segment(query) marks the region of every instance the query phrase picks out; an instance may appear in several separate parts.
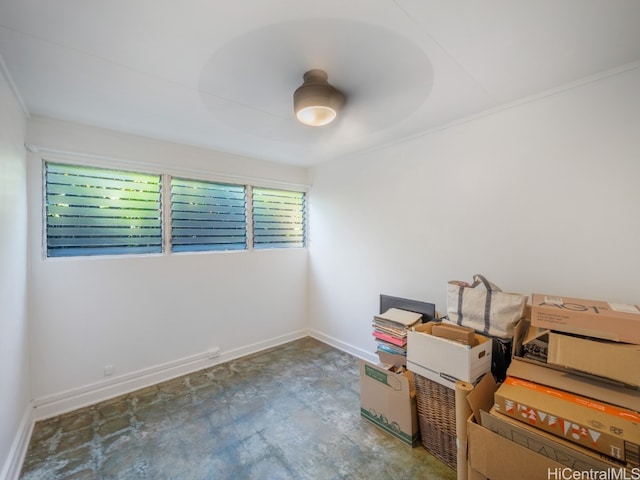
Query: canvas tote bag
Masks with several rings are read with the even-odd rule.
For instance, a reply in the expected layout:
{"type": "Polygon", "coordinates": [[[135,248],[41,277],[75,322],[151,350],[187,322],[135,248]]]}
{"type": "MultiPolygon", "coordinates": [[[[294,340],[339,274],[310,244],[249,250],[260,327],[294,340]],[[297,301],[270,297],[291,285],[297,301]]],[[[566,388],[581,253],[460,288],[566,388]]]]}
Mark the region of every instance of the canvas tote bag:
{"type": "Polygon", "coordinates": [[[512,338],[515,325],[523,315],[528,296],[514,293],[504,293],[501,289],[481,275],[477,274],[473,276],[474,282],[470,285],[465,282],[452,281],[448,282],[447,291],[447,315],[450,322],[471,328],[486,335],[502,338],[512,338]]]}

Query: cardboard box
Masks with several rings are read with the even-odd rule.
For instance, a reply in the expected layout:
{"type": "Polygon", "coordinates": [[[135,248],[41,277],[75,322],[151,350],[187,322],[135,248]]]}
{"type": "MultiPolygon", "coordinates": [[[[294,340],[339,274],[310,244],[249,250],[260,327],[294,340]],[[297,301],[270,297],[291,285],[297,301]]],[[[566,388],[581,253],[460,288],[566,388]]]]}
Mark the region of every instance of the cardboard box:
{"type": "Polygon", "coordinates": [[[565,368],[540,362],[532,359],[518,356],[522,354],[521,341],[526,335],[528,323],[522,320],[515,330],[513,350],[514,355],[507,371],[507,375],[574,393],[579,395],[597,399],[605,399],[609,403],[638,412],[640,412],[640,394],[638,390],[625,387],[619,382],[609,381],[601,377],[596,377],[590,374],[583,374],[574,370],[569,370],[565,368]]]}
{"type": "Polygon", "coordinates": [[[615,342],[597,339],[581,338],[553,332],[549,332],[548,363],[584,372],[618,381],[634,387],[640,386],[640,345],[615,342]]]}
{"type": "MultiPolygon", "coordinates": [[[[548,472],[559,472],[567,468],[562,464],[528,449],[497,434],[473,421],[471,416],[467,424],[468,448],[469,479],[489,478],[493,480],[541,480],[551,478],[575,478],[569,476],[565,477],[557,476],[550,477],[548,472]]],[[[572,472],[564,472],[570,476],[572,472]]]]}
{"type": "Polygon", "coordinates": [[[636,467],[640,466],[640,414],[609,404],[513,377],[508,377],[495,393],[495,407],[498,412],[572,442],[630,464],[636,467]]]}
{"type": "Polygon", "coordinates": [[[549,330],[536,327],[529,327],[529,328],[522,342],[522,351],[520,355],[521,357],[532,359],[542,363],[547,363],[548,359],[549,335],[549,330]]]}
{"type": "Polygon", "coordinates": [[[407,357],[407,368],[412,371],[450,388],[455,388],[455,382],[459,380],[474,383],[485,373],[491,371],[491,363],[492,343],[489,338],[475,333],[478,344],[473,347],[459,343],[455,341],[433,336],[431,332],[435,322],[429,322],[413,327],[408,334],[407,357]]]}
{"type": "Polygon", "coordinates": [[[472,412],[466,423],[467,431],[467,480],[483,480],[487,478],[494,480],[538,480],[550,478],[548,472],[559,472],[563,465],[507,439],[478,424],[483,412],[490,409],[493,404],[494,394],[497,388],[493,376],[489,374],[484,376],[473,391],[466,397],[472,412]]]}
{"type": "Polygon", "coordinates": [[[361,416],[409,446],[414,446],[418,444],[420,439],[414,387],[411,372],[406,371],[400,374],[361,360],[360,365],[360,384],[361,416]]]}
{"type": "Polygon", "coordinates": [[[532,294],[531,325],[552,330],[622,342],[640,344],[640,308],[635,305],[620,304],[597,301],[537,294],[532,294]]]}
{"type": "Polygon", "coordinates": [[[481,422],[482,426],[501,436],[526,448],[574,470],[581,471],[593,470],[602,471],[612,468],[618,468],[626,466],[622,462],[618,462],[594,451],[584,448],[538,429],[498,413],[492,408],[490,412],[481,411],[481,422]]]}
{"type": "Polygon", "coordinates": [[[377,350],[377,354],[381,364],[386,364],[398,368],[406,366],[406,355],[394,354],[380,350],[377,350]]]}
{"type": "Polygon", "coordinates": [[[609,383],[591,377],[587,377],[545,366],[533,364],[525,359],[514,357],[507,372],[508,375],[514,377],[566,391],[579,395],[597,399],[606,399],[608,403],[631,410],[635,412],[640,412],[640,392],[617,384],[609,383]]]}
{"type": "Polygon", "coordinates": [[[475,337],[475,331],[470,328],[456,325],[451,323],[441,322],[433,325],[431,334],[434,336],[453,340],[466,345],[473,346],[477,345],[477,341],[475,337]]]}

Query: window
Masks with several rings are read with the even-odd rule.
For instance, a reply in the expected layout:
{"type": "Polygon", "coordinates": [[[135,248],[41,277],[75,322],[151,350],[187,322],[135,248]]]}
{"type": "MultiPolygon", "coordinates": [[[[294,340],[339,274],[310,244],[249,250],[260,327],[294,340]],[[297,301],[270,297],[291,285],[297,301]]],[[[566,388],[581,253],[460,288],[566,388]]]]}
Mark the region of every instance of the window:
{"type": "Polygon", "coordinates": [[[304,192],[282,190],[175,177],[164,174],[150,174],[58,163],[46,161],[44,165],[46,256],[51,257],[214,251],[301,247],[306,246],[306,200],[304,192]]]}
{"type": "Polygon", "coordinates": [[[171,238],[172,252],[215,250],[237,250],[246,249],[246,200],[245,187],[241,185],[232,185],[182,179],[171,178],[171,225],[172,233],[171,238]]]}
{"type": "Polygon", "coordinates": [[[80,166],[46,163],[45,171],[46,197],[46,233],[47,257],[141,253],[158,253],[162,251],[161,206],[161,176],[80,166]]]}
{"type": "Polygon", "coordinates": [[[305,231],[305,192],[300,192],[260,188],[254,187],[252,196],[253,208],[253,227],[254,249],[291,247],[304,247],[306,238],[305,231]]]}

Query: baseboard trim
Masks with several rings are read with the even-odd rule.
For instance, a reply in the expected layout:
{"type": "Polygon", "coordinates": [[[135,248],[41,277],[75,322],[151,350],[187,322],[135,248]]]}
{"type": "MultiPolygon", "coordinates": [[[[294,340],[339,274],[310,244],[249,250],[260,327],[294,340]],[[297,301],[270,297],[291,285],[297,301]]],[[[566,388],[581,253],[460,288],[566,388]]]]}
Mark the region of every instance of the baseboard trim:
{"type": "Polygon", "coordinates": [[[33,405],[30,401],[27,405],[6,461],[0,473],[0,480],[18,480],[27,450],[35,422],[33,405]]]}
{"type": "Polygon", "coordinates": [[[309,331],[305,329],[275,337],[238,348],[226,351],[222,351],[218,357],[212,359],[204,352],[187,357],[90,384],[81,387],[50,395],[34,400],[33,407],[35,421],[42,420],[124,394],[180,376],[271,348],[309,336],[309,331]]]}
{"type": "Polygon", "coordinates": [[[314,329],[309,329],[309,336],[354,356],[361,359],[374,363],[378,363],[379,359],[375,353],[369,352],[360,348],[343,341],[314,329]]]}

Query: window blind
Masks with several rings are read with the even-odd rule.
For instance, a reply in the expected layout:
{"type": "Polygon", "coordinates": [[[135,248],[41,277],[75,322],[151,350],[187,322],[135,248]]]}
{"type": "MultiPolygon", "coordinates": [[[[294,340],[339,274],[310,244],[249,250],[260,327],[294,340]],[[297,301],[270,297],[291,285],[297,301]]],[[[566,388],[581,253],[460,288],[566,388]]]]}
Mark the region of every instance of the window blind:
{"type": "Polygon", "coordinates": [[[155,175],[45,162],[46,214],[46,234],[47,256],[53,257],[139,253],[160,253],[162,249],[161,202],[161,175],[155,175]]]}
{"type": "Polygon", "coordinates": [[[252,203],[253,211],[253,233],[255,249],[297,247],[304,247],[306,242],[305,227],[306,223],[305,192],[299,192],[253,187],[252,203]]]}
{"type": "Polygon", "coordinates": [[[172,236],[172,251],[177,252],[213,250],[237,250],[246,249],[247,242],[246,223],[246,198],[245,187],[241,185],[224,184],[177,178],[171,178],[171,214],[172,236]]]}

